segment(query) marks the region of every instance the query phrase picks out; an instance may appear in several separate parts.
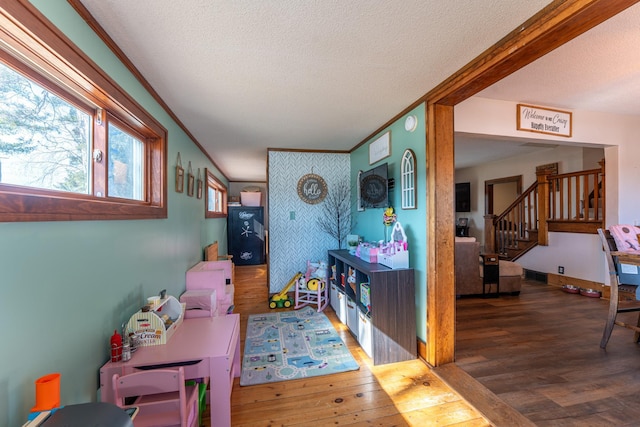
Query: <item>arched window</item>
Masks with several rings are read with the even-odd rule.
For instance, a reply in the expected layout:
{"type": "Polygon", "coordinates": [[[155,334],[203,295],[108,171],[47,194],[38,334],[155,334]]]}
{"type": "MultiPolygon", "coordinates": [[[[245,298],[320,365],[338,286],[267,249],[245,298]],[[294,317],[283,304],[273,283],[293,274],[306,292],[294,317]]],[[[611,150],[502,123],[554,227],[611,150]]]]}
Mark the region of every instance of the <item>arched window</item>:
{"type": "Polygon", "coordinates": [[[402,159],[402,209],[416,209],[416,195],[415,156],[411,149],[407,149],[404,153],[402,159]]]}

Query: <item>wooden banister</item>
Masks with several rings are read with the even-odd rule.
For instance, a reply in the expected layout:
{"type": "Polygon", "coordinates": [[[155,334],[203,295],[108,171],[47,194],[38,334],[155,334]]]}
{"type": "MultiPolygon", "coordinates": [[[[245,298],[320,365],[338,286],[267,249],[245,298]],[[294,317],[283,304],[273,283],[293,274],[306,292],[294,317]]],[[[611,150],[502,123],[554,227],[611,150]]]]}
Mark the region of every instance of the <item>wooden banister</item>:
{"type": "Polygon", "coordinates": [[[507,259],[516,259],[536,245],[548,245],[548,231],[561,232],[597,233],[597,229],[605,226],[604,214],[605,198],[605,174],[603,159],[600,163],[601,168],[563,174],[552,174],[548,169],[538,171],[536,181],[526,190],[500,215],[485,215],[485,250],[490,250],[507,259]]]}

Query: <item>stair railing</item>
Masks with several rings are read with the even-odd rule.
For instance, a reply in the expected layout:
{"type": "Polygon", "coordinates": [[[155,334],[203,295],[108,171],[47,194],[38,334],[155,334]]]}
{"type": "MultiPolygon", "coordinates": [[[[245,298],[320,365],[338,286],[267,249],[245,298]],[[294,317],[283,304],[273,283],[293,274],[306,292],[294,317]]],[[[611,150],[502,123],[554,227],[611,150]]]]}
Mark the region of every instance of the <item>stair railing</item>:
{"type": "Polygon", "coordinates": [[[563,174],[551,174],[545,170],[539,171],[536,181],[526,190],[500,215],[485,215],[485,252],[498,254],[501,258],[515,260],[536,245],[548,245],[548,232],[597,233],[597,229],[605,226],[604,208],[605,204],[605,172],[603,159],[601,168],[563,174]]]}

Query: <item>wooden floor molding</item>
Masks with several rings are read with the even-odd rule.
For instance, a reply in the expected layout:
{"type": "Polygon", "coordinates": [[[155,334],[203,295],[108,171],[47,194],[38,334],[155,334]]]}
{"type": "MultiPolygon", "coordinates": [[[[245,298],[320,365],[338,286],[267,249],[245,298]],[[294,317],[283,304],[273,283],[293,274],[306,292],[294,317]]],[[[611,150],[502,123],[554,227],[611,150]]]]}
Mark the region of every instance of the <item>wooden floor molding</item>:
{"type": "Polygon", "coordinates": [[[450,387],[458,393],[472,406],[477,410],[495,426],[519,427],[534,426],[536,425],[521,414],[468,374],[454,363],[450,363],[439,367],[433,368],[433,373],[441,379],[450,387]]]}

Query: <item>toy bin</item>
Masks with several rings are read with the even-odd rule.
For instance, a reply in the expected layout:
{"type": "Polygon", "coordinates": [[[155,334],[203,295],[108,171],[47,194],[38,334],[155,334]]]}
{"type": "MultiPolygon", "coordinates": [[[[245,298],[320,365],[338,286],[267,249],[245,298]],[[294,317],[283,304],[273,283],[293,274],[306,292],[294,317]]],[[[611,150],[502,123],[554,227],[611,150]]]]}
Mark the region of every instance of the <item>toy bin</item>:
{"type": "Polygon", "coordinates": [[[185,318],[214,317],[218,315],[217,301],[216,294],[216,290],[209,290],[206,289],[202,290],[186,290],[180,297],[180,302],[185,304],[185,318]]]}
{"type": "Polygon", "coordinates": [[[358,332],[359,334],[358,325],[358,312],[357,305],[355,301],[349,297],[345,297],[346,301],[346,323],[352,335],[358,338],[358,332]]]}
{"type": "Polygon", "coordinates": [[[262,192],[246,192],[242,191],[241,194],[241,206],[257,207],[261,206],[261,198],[262,192]]]}
{"type": "Polygon", "coordinates": [[[155,345],[166,344],[173,334],[182,323],[184,316],[185,305],[180,303],[174,296],[169,296],[162,300],[148,312],[139,311],[132,315],[127,325],[127,332],[134,333],[139,337],[138,346],[151,346],[155,345]]]}
{"type": "Polygon", "coordinates": [[[335,297],[335,302],[332,306],[337,316],[341,323],[346,324],[347,321],[346,316],[346,302],[347,296],[342,292],[336,290],[335,297]]]}
{"type": "Polygon", "coordinates": [[[372,329],[371,318],[367,314],[360,310],[358,310],[358,341],[361,347],[370,358],[373,358],[372,345],[372,329]]]}

